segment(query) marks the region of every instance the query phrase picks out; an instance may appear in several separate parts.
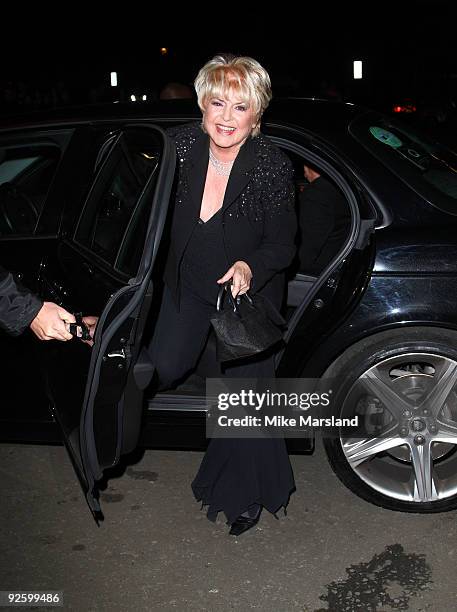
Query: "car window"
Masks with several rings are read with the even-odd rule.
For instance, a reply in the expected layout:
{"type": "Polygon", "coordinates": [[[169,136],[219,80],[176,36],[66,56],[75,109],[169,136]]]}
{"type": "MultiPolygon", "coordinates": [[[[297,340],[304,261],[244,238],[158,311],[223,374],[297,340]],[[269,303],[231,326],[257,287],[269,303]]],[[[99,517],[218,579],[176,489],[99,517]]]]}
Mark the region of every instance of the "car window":
{"type": "Polygon", "coordinates": [[[26,147],[13,147],[0,149],[0,235],[28,235],[33,234],[39,217],[41,213],[60,158],[60,149],[55,146],[44,147],[40,146],[28,146],[26,147]]]}
{"type": "Polygon", "coordinates": [[[143,192],[147,184],[151,187],[150,181],[156,181],[160,158],[163,146],[157,134],[146,131],[132,129],[119,135],[116,142],[104,162],[80,219],[75,235],[75,241],[87,248],[97,257],[118,270],[127,274],[135,273],[141,256],[151,203],[141,198],[143,192]]]}
{"type": "Polygon", "coordinates": [[[349,129],[350,133],[377,158],[422,197],[431,204],[443,211],[457,215],[457,153],[410,126],[404,124],[386,116],[381,116],[374,113],[369,113],[351,122],[349,129]]]}
{"type": "Polygon", "coordinates": [[[10,181],[14,179],[23,171],[28,168],[32,166],[40,159],[39,156],[32,156],[34,157],[29,157],[9,159],[5,159],[0,166],[0,184],[10,181]]]}

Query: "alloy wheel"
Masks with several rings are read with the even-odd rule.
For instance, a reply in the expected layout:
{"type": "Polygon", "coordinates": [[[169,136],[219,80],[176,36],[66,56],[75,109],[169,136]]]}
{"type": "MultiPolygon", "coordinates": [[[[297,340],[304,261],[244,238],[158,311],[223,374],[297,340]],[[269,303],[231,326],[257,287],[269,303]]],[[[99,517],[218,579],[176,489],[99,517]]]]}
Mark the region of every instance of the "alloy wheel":
{"type": "Polygon", "coordinates": [[[368,369],[354,382],[342,406],[341,417],[359,416],[358,428],[340,431],[340,442],[348,464],[363,481],[378,492],[391,498],[417,503],[432,502],[455,495],[457,490],[457,361],[440,355],[425,353],[408,353],[385,359],[368,369]]]}

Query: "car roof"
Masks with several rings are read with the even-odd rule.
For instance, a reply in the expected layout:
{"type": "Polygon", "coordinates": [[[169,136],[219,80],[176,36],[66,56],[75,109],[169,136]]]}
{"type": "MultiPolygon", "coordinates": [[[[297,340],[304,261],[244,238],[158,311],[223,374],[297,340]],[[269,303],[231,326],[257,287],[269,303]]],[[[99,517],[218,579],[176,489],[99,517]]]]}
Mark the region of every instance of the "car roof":
{"type": "MultiPolygon", "coordinates": [[[[138,102],[108,103],[66,107],[28,112],[0,117],[0,129],[10,129],[33,126],[38,127],[53,124],[67,124],[72,125],[103,120],[139,120],[144,119],[150,121],[154,119],[176,121],[180,119],[185,121],[201,118],[201,112],[195,100],[180,99],[152,102],[138,102]]],[[[348,124],[356,116],[368,111],[362,107],[348,103],[309,98],[278,98],[273,100],[263,116],[263,123],[267,122],[300,127],[313,131],[346,130],[348,124]]]]}

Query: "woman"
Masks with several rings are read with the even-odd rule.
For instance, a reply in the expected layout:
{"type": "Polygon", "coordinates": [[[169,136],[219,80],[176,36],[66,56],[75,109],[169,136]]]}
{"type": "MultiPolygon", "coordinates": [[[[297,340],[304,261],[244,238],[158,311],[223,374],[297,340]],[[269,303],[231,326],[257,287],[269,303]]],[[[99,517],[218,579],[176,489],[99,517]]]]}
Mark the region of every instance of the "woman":
{"type": "MultiPolygon", "coordinates": [[[[210,317],[214,314],[217,295],[221,284],[231,281],[232,296],[258,292],[268,298],[280,310],[284,292],[284,271],[294,258],[296,225],[292,162],[269,139],[260,133],[260,119],[271,98],[270,78],[264,68],[253,58],[219,54],[201,68],[194,83],[203,120],[167,130],[175,142],[179,163],[179,178],[171,230],[171,244],[164,274],[165,290],[156,328],[150,349],[162,389],[171,387],[196,365],[210,331],[210,317]]],[[[257,523],[263,506],[273,513],[286,504],[294,487],[293,475],[283,439],[212,439],[192,486],[196,498],[208,506],[208,519],[215,521],[218,511],[224,511],[232,535],[239,535],[257,523]]],[[[272,353],[263,356],[229,362],[220,375],[231,377],[274,377],[275,373],[272,353]]]]}

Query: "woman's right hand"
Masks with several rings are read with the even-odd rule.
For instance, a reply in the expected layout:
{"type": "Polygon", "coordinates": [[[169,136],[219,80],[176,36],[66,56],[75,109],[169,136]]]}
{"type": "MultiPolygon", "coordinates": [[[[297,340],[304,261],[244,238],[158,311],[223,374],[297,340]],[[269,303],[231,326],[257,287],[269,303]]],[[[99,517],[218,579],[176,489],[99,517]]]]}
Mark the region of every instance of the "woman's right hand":
{"type": "Polygon", "coordinates": [[[245,261],[236,261],[229,269],[224,276],[217,280],[217,284],[222,284],[232,279],[231,291],[233,297],[244,294],[249,290],[252,278],[253,275],[249,266],[245,261]]]}

